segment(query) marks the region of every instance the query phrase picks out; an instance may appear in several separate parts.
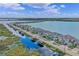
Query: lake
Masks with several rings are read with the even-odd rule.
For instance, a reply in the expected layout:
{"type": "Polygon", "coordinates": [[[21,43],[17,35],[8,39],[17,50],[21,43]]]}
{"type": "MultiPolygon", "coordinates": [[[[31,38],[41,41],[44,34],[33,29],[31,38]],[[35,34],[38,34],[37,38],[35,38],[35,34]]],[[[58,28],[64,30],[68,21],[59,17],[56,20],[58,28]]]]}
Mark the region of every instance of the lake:
{"type": "Polygon", "coordinates": [[[31,27],[41,28],[52,32],[56,32],[61,34],[66,35],[68,34],[71,35],[76,38],[79,39],[79,22],[68,22],[54,21],[44,21],[46,22],[33,23],[29,23],[27,24],[33,26],[31,27]]]}

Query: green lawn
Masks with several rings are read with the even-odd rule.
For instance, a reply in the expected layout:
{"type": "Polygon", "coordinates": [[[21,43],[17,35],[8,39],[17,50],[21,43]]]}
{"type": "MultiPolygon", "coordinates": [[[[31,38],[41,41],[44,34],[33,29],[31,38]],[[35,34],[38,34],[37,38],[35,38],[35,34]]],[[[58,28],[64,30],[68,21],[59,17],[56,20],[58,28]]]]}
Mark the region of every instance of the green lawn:
{"type": "Polygon", "coordinates": [[[8,29],[3,26],[5,25],[0,24],[0,36],[12,36],[12,34],[8,29]]]}
{"type": "Polygon", "coordinates": [[[65,55],[65,53],[57,48],[46,43],[43,44],[45,45],[53,51],[56,52],[60,53],[61,55],[65,55]]]}
{"type": "MultiPolygon", "coordinates": [[[[13,33],[9,32],[10,31],[1,24],[0,25],[0,36],[8,37],[4,40],[0,40],[0,56],[4,56],[2,55],[7,56],[39,56],[41,54],[37,51],[36,50],[30,53],[30,51],[21,43],[19,39],[21,38],[18,37],[11,34],[13,33]]],[[[24,35],[28,36],[30,35],[26,34],[24,35]]]]}

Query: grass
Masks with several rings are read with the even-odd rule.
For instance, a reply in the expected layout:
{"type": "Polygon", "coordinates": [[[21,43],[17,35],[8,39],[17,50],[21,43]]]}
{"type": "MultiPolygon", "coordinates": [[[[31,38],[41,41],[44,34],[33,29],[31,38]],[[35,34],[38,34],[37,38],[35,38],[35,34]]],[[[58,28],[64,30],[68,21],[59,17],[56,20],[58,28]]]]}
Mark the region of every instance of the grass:
{"type": "Polygon", "coordinates": [[[43,44],[52,50],[52,51],[60,53],[62,55],[64,55],[67,54],[57,48],[50,45],[46,43],[43,44]]]}
{"type": "Polygon", "coordinates": [[[38,34],[38,32],[31,32],[34,34],[38,34]]]}
{"type": "MultiPolygon", "coordinates": [[[[39,56],[41,54],[39,52],[35,50],[30,53],[30,50],[28,49],[20,42],[19,37],[12,35],[11,31],[10,33],[9,30],[5,28],[1,23],[0,25],[0,36],[3,36],[8,37],[4,40],[0,40],[0,55],[11,56],[39,56]],[[16,46],[16,47],[15,48],[15,46],[16,46]]],[[[31,36],[26,33],[24,33],[25,35],[30,37],[31,36]]]]}
{"type": "Polygon", "coordinates": [[[8,38],[4,40],[0,40],[0,51],[3,51],[1,52],[0,53],[0,55],[6,53],[4,52],[8,50],[9,49],[13,49],[8,47],[9,46],[10,46],[16,42],[17,40],[18,42],[18,37],[8,37],[8,38]]]}
{"type": "Polygon", "coordinates": [[[72,49],[77,47],[77,44],[73,44],[69,46],[68,47],[72,49]]]}
{"type": "Polygon", "coordinates": [[[11,31],[10,33],[8,29],[3,26],[5,25],[0,24],[0,36],[8,36],[8,37],[12,36],[12,34],[11,31]]]}
{"type": "Polygon", "coordinates": [[[5,39],[7,40],[0,41],[0,47],[1,45],[0,50],[1,52],[2,50],[1,54],[4,54],[8,56],[39,56],[41,54],[37,51],[33,51],[32,53],[28,53],[31,52],[19,41],[17,37],[11,38],[12,37],[5,39]],[[18,45],[16,47],[12,48],[13,47],[9,48],[8,46],[12,46],[13,44],[18,45]]]}
{"type": "Polygon", "coordinates": [[[49,36],[51,35],[44,35],[41,37],[45,38],[46,38],[46,39],[51,41],[53,39],[49,36]]]}
{"type": "Polygon", "coordinates": [[[0,47],[1,45],[4,46],[11,45],[12,44],[18,40],[18,37],[15,37],[11,38],[13,37],[8,37],[8,38],[4,40],[0,40],[0,47]]]}
{"type": "Polygon", "coordinates": [[[29,50],[22,45],[19,45],[19,46],[13,49],[8,50],[8,52],[4,54],[6,54],[8,56],[39,56],[40,55],[38,51],[34,51],[30,53],[29,50]]]}
{"type": "Polygon", "coordinates": [[[7,50],[9,51],[5,54],[8,56],[23,56],[28,55],[28,51],[27,50],[25,51],[24,47],[21,45],[13,49],[7,50]]]}

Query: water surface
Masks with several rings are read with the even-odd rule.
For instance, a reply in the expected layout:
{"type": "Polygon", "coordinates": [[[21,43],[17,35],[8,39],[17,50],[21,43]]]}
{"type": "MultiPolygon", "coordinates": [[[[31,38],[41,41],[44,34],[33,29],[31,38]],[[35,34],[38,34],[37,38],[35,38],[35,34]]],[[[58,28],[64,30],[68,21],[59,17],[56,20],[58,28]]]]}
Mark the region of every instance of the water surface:
{"type": "Polygon", "coordinates": [[[66,35],[68,34],[71,35],[76,38],[79,39],[79,22],[67,22],[53,21],[44,21],[46,22],[33,23],[31,23],[27,24],[37,28],[41,28],[52,32],[56,32],[61,34],[66,35]]]}

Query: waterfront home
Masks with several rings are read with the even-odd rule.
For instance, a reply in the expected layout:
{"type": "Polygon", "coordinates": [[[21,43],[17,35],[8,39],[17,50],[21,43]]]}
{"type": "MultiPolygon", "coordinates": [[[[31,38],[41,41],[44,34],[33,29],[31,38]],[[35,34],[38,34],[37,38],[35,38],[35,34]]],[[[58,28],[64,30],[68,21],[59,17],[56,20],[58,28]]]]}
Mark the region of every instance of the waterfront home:
{"type": "Polygon", "coordinates": [[[75,42],[76,44],[78,39],[75,38],[70,35],[66,35],[65,34],[64,39],[69,42],[74,43],[75,42]]]}
{"type": "Polygon", "coordinates": [[[32,27],[28,25],[17,25],[21,28],[24,29],[33,33],[34,34],[40,35],[41,36],[47,39],[52,41],[52,40],[56,42],[57,43],[62,44],[67,43],[65,44],[69,45],[73,44],[71,45],[75,44],[79,44],[79,41],[75,38],[70,35],[63,35],[56,32],[51,32],[43,29],[32,27]]]}

